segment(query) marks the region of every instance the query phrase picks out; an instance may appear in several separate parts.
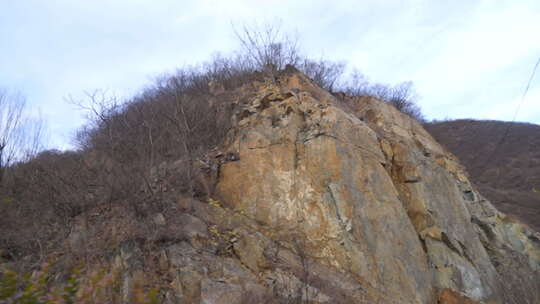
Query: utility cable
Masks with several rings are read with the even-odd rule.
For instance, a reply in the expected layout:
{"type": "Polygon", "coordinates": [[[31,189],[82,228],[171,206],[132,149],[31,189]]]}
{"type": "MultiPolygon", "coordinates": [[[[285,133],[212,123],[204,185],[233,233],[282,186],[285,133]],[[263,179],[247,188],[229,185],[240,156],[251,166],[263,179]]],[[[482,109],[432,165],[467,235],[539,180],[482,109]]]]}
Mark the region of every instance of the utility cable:
{"type": "Polygon", "coordinates": [[[492,161],[496,154],[498,148],[503,144],[507,137],[511,128],[516,120],[518,113],[521,107],[525,100],[526,96],[528,92],[533,79],[536,73],[537,69],[540,64],[540,57],[539,57],[534,67],[525,89],[522,96],[521,100],[518,105],[515,112],[511,122],[508,125],[503,135],[497,145],[495,145],[494,149],[490,156],[486,160],[484,164],[481,168],[484,168],[479,176],[480,178],[485,172],[488,164],[492,161]]]}

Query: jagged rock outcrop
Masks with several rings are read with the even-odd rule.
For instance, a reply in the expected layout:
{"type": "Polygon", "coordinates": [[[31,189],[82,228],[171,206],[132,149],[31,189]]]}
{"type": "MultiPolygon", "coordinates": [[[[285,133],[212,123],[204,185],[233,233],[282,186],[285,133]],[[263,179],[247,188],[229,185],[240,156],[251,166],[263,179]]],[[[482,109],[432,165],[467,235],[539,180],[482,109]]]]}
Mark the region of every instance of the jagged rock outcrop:
{"type": "Polygon", "coordinates": [[[239,116],[237,133],[228,148],[239,155],[239,161],[226,164],[222,167],[218,190],[227,206],[244,211],[262,224],[278,228],[283,238],[293,230],[305,239],[305,251],[315,262],[335,269],[355,279],[366,294],[380,302],[431,303],[437,292],[446,288],[478,301],[502,299],[502,282],[486,248],[509,247],[528,257],[531,269],[538,269],[540,247],[536,237],[517,223],[505,224],[504,217],[473,189],[464,171],[455,158],[444,151],[418,123],[383,102],[373,99],[351,99],[340,102],[298,73],[292,73],[279,79],[277,84],[265,87],[239,116]],[[517,232],[511,226],[518,226],[517,232]]]}
{"type": "MultiPolygon", "coordinates": [[[[292,303],[362,303],[532,303],[539,299],[540,236],[499,212],[475,190],[457,159],[447,152],[415,121],[384,102],[371,98],[338,98],[314,85],[306,76],[289,67],[276,78],[238,89],[234,127],[216,157],[235,156],[216,162],[217,177],[214,184],[205,187],[215,189],[208,202],[179,197],[171,216],[152,216],[157,226],[156,239],[162,240],[157,256],[156,275],[166,276],[169,283],[164,300],[171,303],[292,303]]],[[[128,273],[130,268],[140,269],[142,254],[134,242],[123,249],[116,264],[128,273]],[[139,261],[132,267],[128,260],[139,261]]],[[[130,286],[129,275],[124,286],[130,286]]]]}

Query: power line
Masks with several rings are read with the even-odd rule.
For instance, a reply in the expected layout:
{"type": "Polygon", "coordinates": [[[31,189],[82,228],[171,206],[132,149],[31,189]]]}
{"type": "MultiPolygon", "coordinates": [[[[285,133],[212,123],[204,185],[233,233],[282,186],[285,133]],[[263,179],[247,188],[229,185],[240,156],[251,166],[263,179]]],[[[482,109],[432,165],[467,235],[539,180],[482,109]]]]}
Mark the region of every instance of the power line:
{"type": "Polygon", "coordinates": [[[512,122],[514,122],[520,109],[520,108],[524,101],[530,87],[532,81],[535,75],[537,69],[540,63],[540,57],[539,57],[534,67],[531,75],[529,79],[521,100],[515,112],[513,117],[512,122]]]}
{"type": "Polygon", "coordinates": [[[519,111],[525,99],[535,75],[537,69],[540,64],[540,57],[539,57],[534,67],[525,89],[522,96],[521,100],[518,105],[515,112],[511,122],[508,125],[501,139],[497,145],[495,145],[494,149],[490,156],[486,160],[486,161],[482,167],[484,168],[479,176],[480,178],[485,172],[488,164],[492,161],[496,154],[498,147],[502,146],[508,135],[511,128],[517,117],[519,111]]]}

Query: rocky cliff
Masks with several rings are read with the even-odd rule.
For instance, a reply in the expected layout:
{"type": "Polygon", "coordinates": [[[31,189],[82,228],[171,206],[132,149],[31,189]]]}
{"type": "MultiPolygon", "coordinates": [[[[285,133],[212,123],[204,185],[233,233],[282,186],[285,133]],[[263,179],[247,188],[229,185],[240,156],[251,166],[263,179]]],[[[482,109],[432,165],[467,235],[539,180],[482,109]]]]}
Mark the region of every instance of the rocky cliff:
{"type": "MultiPolygon", "coordinates": [[[[456,158],[444,150],[417,122],[378,99],[332,95],[292,68],[288,68],[277,77],[250,84],[231,92],[216,92],[216,101],[222,93],[237,96],[230,106],[234,108],[233,127],[225,143],[201,161],[200,181],[212,195],[205,201],[180,196],[172,186],[168,192],[175,205],[167,215],[157,214],[152,217],[154,238],[160,244],[149,253],[137,239],[123,242],[112,264],[113,268],[122,270],[124,298],[128,303],[134,280],[161,281],[164,302],[175,303],[508,303],[539,303],[540,236],[499,212],[471,186],[467,174],[456,158]]],[[[166,163],[156,169],[154,183],[163,184],[175,174],[175,163],[166,163]]],[[[71,234],[69,241],[73,248],[96,229],[82,225],[71,234]]]]}

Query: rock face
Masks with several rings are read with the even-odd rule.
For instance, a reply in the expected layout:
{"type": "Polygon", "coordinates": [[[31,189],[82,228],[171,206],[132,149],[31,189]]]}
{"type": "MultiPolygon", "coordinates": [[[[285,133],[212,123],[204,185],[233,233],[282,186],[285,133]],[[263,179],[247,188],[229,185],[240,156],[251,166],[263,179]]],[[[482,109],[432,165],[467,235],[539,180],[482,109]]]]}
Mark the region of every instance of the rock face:
{"type": "Polygon", "coordinates": [[[263,87],[237,118],[238,128],[227,148],[239,155],[239,161],[227,163],[221,167],[218,192],[227,207],[245,212],[262,226],[274,229],[278,240],[294,233],[303,242],[302,249],[313,263],[333,270],[358,285],[352,291],[343,286],[321,286],[320,294],[340,293],[350,302],[366,299],[383,303],[434,303],[443,289],[476,301],[503,302],[503,282],[494,256],[513,259],[501,252],[511,251],[527,260],[528,273],[521,274],[525,279],[540,268],[540,245],[538,237],[518,223],[509,222],[471,186],[466,173],[453,156],[443,150],[418,123],[383,102],[368,98],[351,98],[341,101],[316,86],[301,74],[289,71],[274,84],[263,87]]]}
{"type": "MultiPolygon", "coordinates": [[[[433,139],[418,123],[389,105],[373,98],[337,98],[315,85],[306,76],[289,67],[277,78],[239,89],[233,128],[219,155],[234,155],[219,163],[215,192],[207,202],[181,197],[171,216],[152,216],[161,249],[153,254],[157,263],[151,268],[162,281],[166,278],[169,286],[164,291],[164,301],[171,303],[516,303],[540,303],[540,236],[499,212],[473,188],[462,166],[433,139]]],[[[149,266],[136,244],[130,243],[116,261],[128,273],[149,266]]],[[[131,277],[126,276],[124,286],[132,286],[131,277]]]]}

